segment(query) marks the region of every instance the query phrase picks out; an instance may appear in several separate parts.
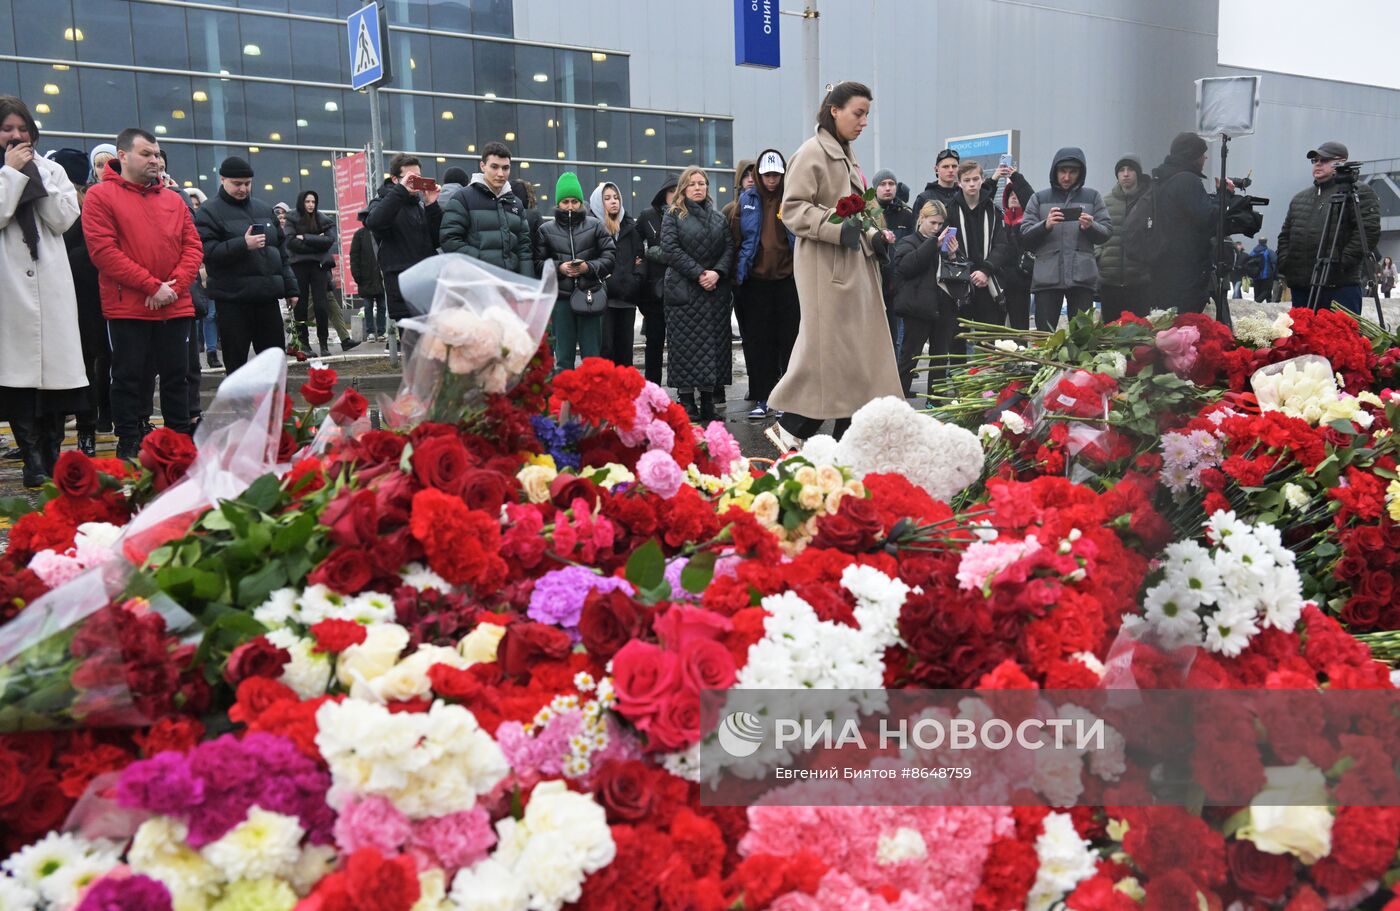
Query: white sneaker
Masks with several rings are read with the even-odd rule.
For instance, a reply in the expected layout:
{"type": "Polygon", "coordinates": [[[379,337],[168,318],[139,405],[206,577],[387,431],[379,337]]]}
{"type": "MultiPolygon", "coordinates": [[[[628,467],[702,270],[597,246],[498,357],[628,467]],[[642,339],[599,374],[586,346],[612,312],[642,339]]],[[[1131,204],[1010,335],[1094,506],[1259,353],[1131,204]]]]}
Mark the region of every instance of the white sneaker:
{"type": "Polygon", "coordinates": [[[779,423],[775,423],[764,431],[765,437],[774,445],[780,456],[800,449],[804,441],[787,431],[779,423]]]}

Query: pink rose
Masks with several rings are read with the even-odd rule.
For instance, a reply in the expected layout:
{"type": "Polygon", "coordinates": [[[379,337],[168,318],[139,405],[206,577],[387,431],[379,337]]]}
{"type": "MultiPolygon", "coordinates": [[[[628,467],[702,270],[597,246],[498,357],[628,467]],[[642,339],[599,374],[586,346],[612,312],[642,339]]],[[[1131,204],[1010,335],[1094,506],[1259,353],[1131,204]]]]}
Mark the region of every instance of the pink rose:
{"type": "Polygon", "coordinates": [[[619,711],[635,723],[640,719],[654,715],[681,687],[678,657],[673,653],[667,652],[654,645],[634,639],[626,644],[613,658],[613,676],[619,711]]]}
{"type": "Polygon", "coordinates": [[[674,459],[666,452],[655,449],[642,455],[637,462],[637,477],[643,485],[664,499],[669,499],[675,496],[684,482],[684,473],[674,459]]]}
{"type": "Polygon", "coordinates": [[[694,692],[683,692],[677,694],[661,706],[647,731],[651,749],[658,747],[667,750],[678,750],[685,749],[699,740],[702,720],[699,699],[694,692]]]}
{"type": "Polygon", "coordinates": [[[1183,375],[1191,370],[1197,358],[1196,344],[1200,341],[1199,330],[1192,326],[1183,326],[1165,330],[1157,333],[1156,342],[1158,348],[1166,358],[1168,368],[1179,375],[1183,375]]]}
{"type": "Polygon", "coordinates": [[[734,627],[732,622],[721,614],[701,608],[682,605],[675,605],[653,621],[653,629],[659,641],[665,646],[674,650],[682,650],[687,643],[694,639],[719,640],[734,627]]]}

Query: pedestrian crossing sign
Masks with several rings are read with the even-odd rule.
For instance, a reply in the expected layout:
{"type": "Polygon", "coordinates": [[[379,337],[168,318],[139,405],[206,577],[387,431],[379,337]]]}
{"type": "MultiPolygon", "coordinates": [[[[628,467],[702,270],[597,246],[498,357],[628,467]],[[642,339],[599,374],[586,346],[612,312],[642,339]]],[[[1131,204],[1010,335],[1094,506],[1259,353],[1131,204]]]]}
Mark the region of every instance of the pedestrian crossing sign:
{"type": "Polygon", "coordinates": [[[351,68],[351,88],[358,90],[379,82],[385,78],[385,65],[380,17],[377,3],[372,3],[347,17],[349,56],[351,68]]]}

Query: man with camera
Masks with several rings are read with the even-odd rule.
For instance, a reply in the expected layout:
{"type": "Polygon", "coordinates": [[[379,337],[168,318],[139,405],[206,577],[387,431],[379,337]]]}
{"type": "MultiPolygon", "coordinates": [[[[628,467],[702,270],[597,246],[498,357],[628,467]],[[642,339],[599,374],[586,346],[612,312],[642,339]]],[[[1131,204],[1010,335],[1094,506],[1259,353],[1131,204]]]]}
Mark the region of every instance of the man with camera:
{"type": "Polygon", "coordinates": [[[290,307],[296,304],[300,291],[285,252],[285,236],[273,207],[251,196],[253,169],[245,159],[232,155],[220,164],[220,190],[201,207],[194,221],[204,248],[208,295],[217,302],[216,323],[223,342],[225,367],[229,375],[247,363],[250,345],[254,353],[285,346],[279,298],[286,298],[290,307]]]}
{"type": "Polygon", "coordinates": [[[1340,142],[1329,140],[1306,154],[1312,165],[1313,185],[1297,194],[1291,202],[1277,241],[1278,274],[1291,290],[1293,307],[1307,306],[1314,284],[1319,288],[1315,307],[1328,308],[1335,302],[1355,313],[1361,312],[1363,270],[1375,268],[1373,263],[1365,262],[1366,251],[1375,250],[1380,238],[1380,209],[1378,197],[1368,185],[1357,180],[1359,164],[1347,165],[1348,149],[1340,142]],[[1344,204],[1338,218],[1333,207],[1334,194],[1354,192],[1357,205],[1344,204]]]}

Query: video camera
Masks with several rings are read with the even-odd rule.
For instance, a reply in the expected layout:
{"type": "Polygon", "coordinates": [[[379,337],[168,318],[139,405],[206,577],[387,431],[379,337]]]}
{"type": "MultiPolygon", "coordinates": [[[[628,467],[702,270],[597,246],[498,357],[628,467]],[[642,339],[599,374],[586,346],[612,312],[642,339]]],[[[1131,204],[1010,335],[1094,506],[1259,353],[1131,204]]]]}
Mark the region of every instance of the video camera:
{"type": "Polygon", "coordinates": [[[1336,166],[1333,177],[1334,181],[1339,184],[1346,185],[1354,184],[1359,177],[1361,166],[1361,162],[1348,162],[1336,166]]]}
{"type": "MultiPolygon", "coordinates": [[[[1252,237],[1262,228],[1263,215],[1255,211],[1256,207],[1269,206],[1270,198],[1245,195],[1222,188],[1221,192],[1225,194],[1225,237],[1237,234],[1252,237]]],[[[1237,191],[1248,189],[1252,183],[1252,179],[1248,177],[1230,179],[1237,191]]]]}

